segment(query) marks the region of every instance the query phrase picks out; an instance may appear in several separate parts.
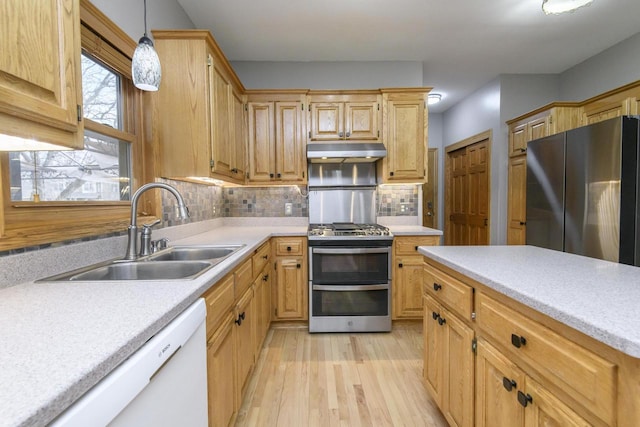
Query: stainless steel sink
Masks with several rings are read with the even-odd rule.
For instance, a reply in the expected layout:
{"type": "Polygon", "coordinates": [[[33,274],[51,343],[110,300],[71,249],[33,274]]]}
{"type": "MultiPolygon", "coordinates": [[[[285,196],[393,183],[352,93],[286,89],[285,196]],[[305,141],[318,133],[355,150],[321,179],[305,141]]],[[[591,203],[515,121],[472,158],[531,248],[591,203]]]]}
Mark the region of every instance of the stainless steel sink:
{"type": "Polygon", "coordinates": [[[211,245],[207,246],[176,246],[168,248],[168,249],[148,257],[148,261],[187,261],[204,260],[213,261],[217,263],[221,261],[246,245],[226,245],[214,246],[211,245]]]}

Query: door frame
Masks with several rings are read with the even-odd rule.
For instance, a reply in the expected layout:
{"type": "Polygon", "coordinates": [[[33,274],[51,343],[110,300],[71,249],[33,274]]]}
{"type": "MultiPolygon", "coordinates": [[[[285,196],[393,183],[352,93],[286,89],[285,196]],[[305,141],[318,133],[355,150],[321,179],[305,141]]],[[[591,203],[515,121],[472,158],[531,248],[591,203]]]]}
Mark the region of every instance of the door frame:
{"type": "Polygon", "coordinates": [[[451,245],[450,237],[451,233],[450,211],[452,178],[451,173],[451,162],[450,153],[477,143],[486,141],[487,145],[487,166],[488,170],[487,175],[488,182],[487,191],[487,214],[489,220],[487,227],[487,241],[490,242],[491,216],[491,160],[492,138],[492,130],[490,129],[460,141],[445,147],[445,168],[444,197],[444,245],[451,245]]]}

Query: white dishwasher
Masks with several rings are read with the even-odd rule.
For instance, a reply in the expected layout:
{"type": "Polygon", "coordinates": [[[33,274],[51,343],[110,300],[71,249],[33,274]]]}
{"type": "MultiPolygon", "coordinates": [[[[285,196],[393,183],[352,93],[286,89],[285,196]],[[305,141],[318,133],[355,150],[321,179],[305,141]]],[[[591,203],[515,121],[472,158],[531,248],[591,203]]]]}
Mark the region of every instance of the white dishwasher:
{"type": "Polygon", "coordinates": [[[205,320],[206,309],[203,299],[199,299],[141,347],[138,351],[116,368],[68,409],[51,424],[56,427],[117,426],[166,426],[205,427],[208,422],[205,320]]]}

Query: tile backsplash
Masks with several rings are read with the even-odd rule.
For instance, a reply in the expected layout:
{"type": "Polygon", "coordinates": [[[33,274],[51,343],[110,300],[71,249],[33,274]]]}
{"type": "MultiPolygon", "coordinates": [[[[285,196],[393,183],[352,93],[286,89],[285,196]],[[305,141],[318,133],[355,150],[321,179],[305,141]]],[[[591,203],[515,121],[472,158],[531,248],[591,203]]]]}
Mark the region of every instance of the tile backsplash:
{"type": "Polygon", "coordinates": [[[377,197],[379,206],[377,216],[417,216],[419,211],[419,185],[382,185],[378,187],[377,197]]]}

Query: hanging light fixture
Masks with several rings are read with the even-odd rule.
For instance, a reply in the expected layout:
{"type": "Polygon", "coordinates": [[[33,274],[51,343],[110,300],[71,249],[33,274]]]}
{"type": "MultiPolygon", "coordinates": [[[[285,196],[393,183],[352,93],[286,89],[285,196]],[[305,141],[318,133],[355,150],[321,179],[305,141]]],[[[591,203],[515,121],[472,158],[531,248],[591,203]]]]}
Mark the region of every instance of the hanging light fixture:
{"type": "Polygon", "coordinates": [[[594,0],[543,0],[542,4],[542,8],[545,14],[559,14],[567,12],[571,12],[577,9],[591,4],[594,0]]]}
{"type": "Polygon", "coordinates": [[[138,45],[135,50],[132,59],[132,73],[134,85],[141,90],[150,91],[157,91],[159,87],[161,79],[161,67],[159,58],[153,46],[153,42],[147,35],[146,0],[144,0],[144,35],[139,41],[138,45]]]}

